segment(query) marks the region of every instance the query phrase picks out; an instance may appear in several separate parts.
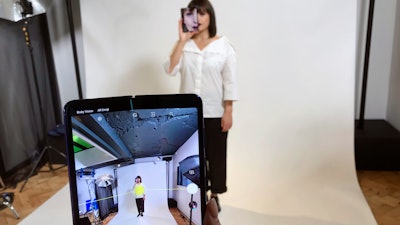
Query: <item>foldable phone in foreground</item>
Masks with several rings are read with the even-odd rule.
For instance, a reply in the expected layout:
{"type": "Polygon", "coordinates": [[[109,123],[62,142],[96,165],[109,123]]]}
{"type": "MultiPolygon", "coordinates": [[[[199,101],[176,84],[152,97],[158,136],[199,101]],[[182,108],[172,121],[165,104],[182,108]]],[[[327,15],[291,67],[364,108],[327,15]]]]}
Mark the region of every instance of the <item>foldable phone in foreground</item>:
{"type": "Polygon", "coordinates": [[[205,166],[203,142],[203,127],[202,102],[198,96],[190,94],[179,94],[175,95],[165,95],[127,96],[107,98],[76,100],[66,103],[65,110],[66,137],[73,221],[74,225],[93,224],[178,224],[171,212],[175,212],[197,225],[201,225],[205,209],[205,166]]]}

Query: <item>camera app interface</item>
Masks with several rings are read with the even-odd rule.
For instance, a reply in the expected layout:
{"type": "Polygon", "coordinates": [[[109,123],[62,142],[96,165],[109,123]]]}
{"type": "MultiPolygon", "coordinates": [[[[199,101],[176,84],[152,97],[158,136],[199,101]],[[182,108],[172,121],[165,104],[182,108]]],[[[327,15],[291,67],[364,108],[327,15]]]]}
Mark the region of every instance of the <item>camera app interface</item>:
{"type": "Polygon", "coordinates": [[[189,224],[189,220],[196,224],[201,224],[201,210],[199,140],[197,108],[172,108],[170,109],[142,109],[112,112],[82,113],[71,118],[78,203],[79,213],[81,224],[158,224],[189,224]]]}

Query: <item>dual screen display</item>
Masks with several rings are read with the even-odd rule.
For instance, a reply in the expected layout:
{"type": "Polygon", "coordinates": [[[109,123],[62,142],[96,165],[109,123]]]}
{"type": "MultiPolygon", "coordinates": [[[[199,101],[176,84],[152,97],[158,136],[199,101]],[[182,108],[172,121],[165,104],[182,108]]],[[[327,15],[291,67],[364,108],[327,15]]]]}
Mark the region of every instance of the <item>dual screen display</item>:
{"type": "Polygon", "coordinates": [[[196,224],[202,224],[202,220],[205,204],[204,154],[202,140],[202,115],[201,100],[195,95],[172,95],[170,96],[143,96],[135,98],[129,98],[125,97],[117,98],[89,100],[78,100],[67,104],[65,112],[66,120],[70,184],[74,224],[141,224],[145,221],[149,224],[178,224],[178,220],[183,218],[196,224]],[[180,214],[180,218],[173,217],[180,214]]]}

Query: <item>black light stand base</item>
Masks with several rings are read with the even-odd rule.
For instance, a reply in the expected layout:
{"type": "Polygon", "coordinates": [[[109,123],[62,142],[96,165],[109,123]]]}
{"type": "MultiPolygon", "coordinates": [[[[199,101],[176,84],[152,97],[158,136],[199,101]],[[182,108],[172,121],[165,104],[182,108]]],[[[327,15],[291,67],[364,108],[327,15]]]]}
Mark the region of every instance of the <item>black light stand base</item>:
{"type": "Polygon", "coordinates": [[[13,206],[14,197],[14,193],[12,192],[5,192],[0,194],[0,210],[2,210],[6,208],[9,208],[12,212],[17,220],[18,219],[21,217],[19,215],[13,206]]]}
{"type": "Polygon", "coordinates": [[[56,168],[53,168],[53,165],[51,159],[49,150],[50,151],[52,151],[56,153],[65,158],[66,158],[66,155],[62,152],[55,148],[49,145],[45,147],[44,148],[39,157],[35,163],[29,174],[26,178],[23,184],[20,189],[20,191],[21,193],[28,180],[36,171],[39,164],[46,153],[49,159],[48,166],[49,164],[49,170],[43,170],[37,172],[53,172],[67,165],[63,165],[56,168]]]}
{"type": "Polygon", "coordinates": [[[361,129],[357,127],[359,121],[356,120],[355,127],[355,161],[357,170],[400,170],[400,132],[397,130],[385,120],[365,120],[363,128],[361,129]]]}

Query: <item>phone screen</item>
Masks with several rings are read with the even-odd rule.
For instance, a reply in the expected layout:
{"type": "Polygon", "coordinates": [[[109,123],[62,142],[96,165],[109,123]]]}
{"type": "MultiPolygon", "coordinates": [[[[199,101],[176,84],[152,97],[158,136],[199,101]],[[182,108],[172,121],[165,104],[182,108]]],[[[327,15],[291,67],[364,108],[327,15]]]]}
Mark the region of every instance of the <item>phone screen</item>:
{"type": "Polygon", "coordinates": [[[183,30],[185,32],[189,32],[198,31],[198,20],[197,9],[195,8],[192,9],[188,8],[182,8],[181,11],[183,30]]]}
{"type": "Polygon", "coordinates": [[[137,99],[131,98],[75,101],[67,107],[66,119],[70,184],[74,224],[176,224],[183,219],[200,225],[204,214],[205,200],[204,157],[202,139],[202,109],[192,103],[181,105],[187,100],[181,99],[178,95],[159,101],[159,97],[145,96],[137,99]]]}

